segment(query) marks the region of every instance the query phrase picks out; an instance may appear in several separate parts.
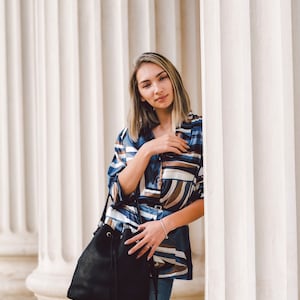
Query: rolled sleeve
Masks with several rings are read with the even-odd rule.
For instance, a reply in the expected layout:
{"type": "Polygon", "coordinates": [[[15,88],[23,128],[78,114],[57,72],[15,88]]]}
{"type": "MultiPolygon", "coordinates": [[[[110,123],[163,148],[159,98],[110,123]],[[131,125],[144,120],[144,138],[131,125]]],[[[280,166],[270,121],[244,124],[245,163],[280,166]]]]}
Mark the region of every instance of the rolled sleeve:
{"type": "Polygon", "coordinates": [[[199,170],[198,176],[196,182],[195,192],[193,194],[192,199],[195,200],[200,199],[204,199],[204,185],[203,170],[203,166],[201,166],[199,170]]]}
{"type": "Polygon", "coordinates": [[[125,196],[120,185],[118,178],[119,173],[127,166],[127,162],[132,159],[135,155],[137,151],[132,140],[129,138],[127,128],[124,128],[118,136],[115,143],[114,148],[114,155],[108,169],[108,186],[109,192],[114,202],[116,203],[120,201],[129,201],[130,195],[125,196]]]}
{"type": "Polygon", "coordinates": [[[194,191],[190,199],[190,202],[192,202],[199,199],[204,199],[204,180],[203,153],[203,146],[202,125],[202,119],[199,119],[194,121],[194,125],[192,130],[192,134],[191,143],[195,152],[199,153],[200,157],[199,158],[199,168],[197,173],[195,177],[195,186],[194,191]]]}

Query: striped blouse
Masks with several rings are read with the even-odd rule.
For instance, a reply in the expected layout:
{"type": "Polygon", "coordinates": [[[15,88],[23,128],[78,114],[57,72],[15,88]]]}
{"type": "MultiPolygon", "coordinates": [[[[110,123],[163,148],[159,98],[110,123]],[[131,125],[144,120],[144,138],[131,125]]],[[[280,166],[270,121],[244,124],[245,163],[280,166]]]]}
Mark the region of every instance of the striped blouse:
{"type": "MultiPolygon", "coordinates": [[[[202,145],[202,118],[191,113],[190,114],[187,122],[183,122],[176,130],[176,134],[180,136],[187,141],[190,148],[188,152],[180,155],[173,153],[166,153],[152,156],[135,192],[131,195],[124,195],[118,181],[118,175],[126,166],[128,161],[132,159],[143,144],[155,138],[152,131],[146,131],[138,137],[137,141],[133,141],[130,137],[127,128],[123,129],[117,138],[115,145],[115,151],[113,159],[108,170],[108,187],[114,203],[107,209],[105,223],[109,224],[118,230],[122,231],[125,226],[129,226],[134,230],[138,226],[139,222],[136,215],[136,207],[131,205],[133,198],[138,200],[140,204],[140,210],[143,221],[158,220],[171,213],[181,209],[198,199],[203,199],[203,168],[202,145]],[[121,203],[125,205],[115,205],[121,203]]],[[[159,278],[168,277],[183,279],[192,279],[192,265],[188,226],[184,226],[169,233],[169,238],[164,240],[157,249],[154,255],[154,260],[159,270],[159,278]]]]}

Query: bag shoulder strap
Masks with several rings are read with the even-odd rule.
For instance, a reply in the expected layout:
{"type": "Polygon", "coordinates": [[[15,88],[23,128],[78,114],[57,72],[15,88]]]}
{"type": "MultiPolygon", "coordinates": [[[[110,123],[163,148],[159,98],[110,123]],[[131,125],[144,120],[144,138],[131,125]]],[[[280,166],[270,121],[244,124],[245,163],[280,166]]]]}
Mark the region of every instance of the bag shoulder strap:
{"type": "Polygon", "coordinates": [[[100,219],[103,224],[105,220],[106,210],[107,212],[108,203],[110,198],[112,199],[111,195],[109,194],[108,193],[104,207],[102,212],[101,219],[100,219]]]}
{"type": "MultiPolygon", "coordinates": [[[[102,223],[104,223],[107,209],[109,201],[109,199],[111,199],[113,203],[113,199],[111,195],[109,194],[108,193],[104,207],[102,212],[101,219],[100,219],[102,223]]],[[[141,224],[143,223],[140,211],[140,207],[137,199],[133,199],[135,200],[131,203],[133,203],[137,210],[137,214],[139,219],[139,223],[141,224]]],[[[122,205],[122,204],[123,203],[119,204],[122,205]]]]}

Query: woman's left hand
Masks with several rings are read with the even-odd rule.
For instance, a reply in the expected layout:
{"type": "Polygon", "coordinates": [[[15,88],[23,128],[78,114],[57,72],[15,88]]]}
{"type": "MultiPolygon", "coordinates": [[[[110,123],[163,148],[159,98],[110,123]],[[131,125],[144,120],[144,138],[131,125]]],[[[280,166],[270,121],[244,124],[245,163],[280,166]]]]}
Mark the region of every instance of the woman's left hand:
{"type": "Polygon", "coordinates": [[[127,245],[135,243],[135,245],[129,250],[128,254],[131,255],[135,253],[136,251],[140,250],[138,253],[137,258],[139,258],[145,254],[145,253],[149,252],[147,258],[149,261],[157,248],[166,237],[165,232],[161,225],[159,220],[155,220],[157,221],[152,221],[146,222],[142,224],[138,227],[138,234],[131,238],[125,241],[126,246],[127,245]]]}

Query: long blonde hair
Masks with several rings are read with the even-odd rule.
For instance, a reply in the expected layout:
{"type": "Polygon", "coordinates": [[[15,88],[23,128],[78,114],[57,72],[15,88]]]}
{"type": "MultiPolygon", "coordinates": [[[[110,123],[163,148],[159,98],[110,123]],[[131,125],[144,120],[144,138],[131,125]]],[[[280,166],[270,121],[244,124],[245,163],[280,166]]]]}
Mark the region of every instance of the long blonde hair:
{"type": "Polygon", "coordinates": [[[138,83],[136,77],[137,72],[143,63],[153,63],[161,67],[167,74],[172,84],[173,88],[174,98],[172,110],[172,121],[174,127],[179,126],[187,117],[191,109],[190,106],[190,100],[187,92],[183,84],[181,76],[173,64],[165,57],[160,54],[152,52],[145,52],[136,60],[129,84],[129,88],[131,101],[131,105],[129,113],[128,126],[130,136],[136,141],[142,130],[152,129],[160,124],[156,114],[156,113],[146,101],[141,101],[141,97],[138,88],[138,83]]]}

